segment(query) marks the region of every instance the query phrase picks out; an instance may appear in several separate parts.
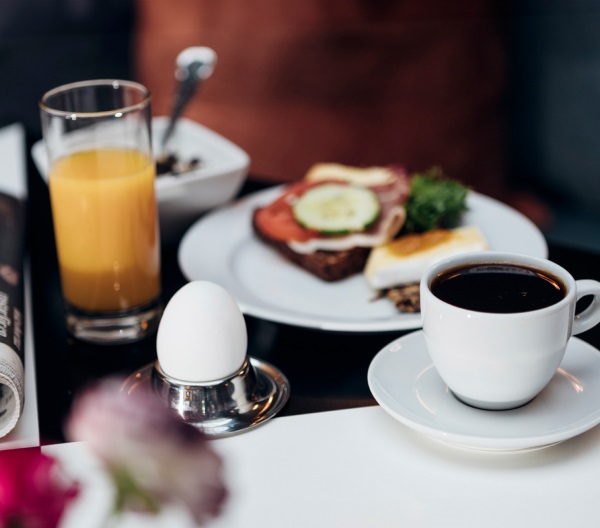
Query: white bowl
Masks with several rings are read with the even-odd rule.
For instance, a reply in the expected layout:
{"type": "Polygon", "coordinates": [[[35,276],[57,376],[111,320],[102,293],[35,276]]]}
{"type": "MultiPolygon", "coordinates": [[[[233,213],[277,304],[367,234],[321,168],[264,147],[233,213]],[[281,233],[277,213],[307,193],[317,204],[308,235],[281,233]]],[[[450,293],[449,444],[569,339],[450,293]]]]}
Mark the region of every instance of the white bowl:
{"type": "MultiPolygon", "coordinates": [[[[156,192],[161,232],[161,242],[166,245],[177,243],[187,228],[203,213],[227,202],[234,198],[247,176],[250,160],[248,154],[230,141],[213,131],[189,119],[180,118],[170,139],[167,150],[176,154],[180,160],[185,161],[195,158],[200,160],[199,166],[194,170],[177,175],[166,174],[156,178],[156,192]]],[[[31,153],[37,168],[43,178],[47,181],[48,164],[43,139],[33,145],[31,153]]],[[[163,115],[152,119],[152,131],[155,154],[159,152],[159,143],[169,119],[163,115]]]]}

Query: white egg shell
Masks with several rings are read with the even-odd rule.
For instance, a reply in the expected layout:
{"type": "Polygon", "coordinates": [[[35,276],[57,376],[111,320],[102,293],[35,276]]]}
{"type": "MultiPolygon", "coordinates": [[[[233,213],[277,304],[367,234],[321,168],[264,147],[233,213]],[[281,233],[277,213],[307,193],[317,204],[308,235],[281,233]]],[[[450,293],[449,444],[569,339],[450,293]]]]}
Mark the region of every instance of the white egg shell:
{"type": "Polygon", "coordinates": [[[166,375],[190,383],[209,382],[226,378],[237,372],[245,361],[247,349],[247,331],[244,318],[235,300],[223,287],[208,281],[193,281],[188,283],[175,293],[166,306],[160,322],[157,337],[157,352],[159,365],[166,375]]]}

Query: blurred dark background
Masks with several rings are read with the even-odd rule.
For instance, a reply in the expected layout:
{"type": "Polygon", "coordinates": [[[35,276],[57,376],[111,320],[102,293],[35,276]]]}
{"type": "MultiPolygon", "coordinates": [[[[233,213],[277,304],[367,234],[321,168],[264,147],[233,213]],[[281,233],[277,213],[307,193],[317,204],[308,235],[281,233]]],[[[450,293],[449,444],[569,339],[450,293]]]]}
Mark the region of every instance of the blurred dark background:
{"type": "Polygon", "coordinates": [[[0,0],[0,124],[19,122],[24,123],[30,140],[40,139],[41,132],[38,102],[45,91],[65,83],[94,78],[129,78],[132,74],[132,47],[135,18],[135,0],[0,0]]]}
{"type": "Polygon", "coordinates": [[[524,182],[546,200],[551,208],[553,219],[545,228],[545,233],[550,240],[600,251],[600,122],[600,2],[587,0],[527,0],[514,3],[513,31],[509,43],[512,76],[510,80],[512,99],[510,123],[512,178],[524,182]]]}
{"type": "Polygon", "coordinates": [[[550,240],[600,252],[600,31],[600,3],[596,0],[444,1],[422,0],[309,0],[291,3],[284,0],[239,1],[181,0],[176,9],[168,2],[149,0],[2,0],[0,7],[0,126],[18,121],[25,124],[29,146],[41,136],[37,103],[44,91],[64,83],[93,78],[130,78],[146,83],[153,93],[155,115],[168,113],[175,86],[173,71],[176,54],[190,44],[213,46],[220,59],[214,74],[189,108],[186,114],[241,145],[251,156],[253,175],[270,182],[298,179],[313,162],[328,161],[356,164],[402,163],[417,171],[439,163],[450,176],[516,207],[538,224],[550,240]]]}

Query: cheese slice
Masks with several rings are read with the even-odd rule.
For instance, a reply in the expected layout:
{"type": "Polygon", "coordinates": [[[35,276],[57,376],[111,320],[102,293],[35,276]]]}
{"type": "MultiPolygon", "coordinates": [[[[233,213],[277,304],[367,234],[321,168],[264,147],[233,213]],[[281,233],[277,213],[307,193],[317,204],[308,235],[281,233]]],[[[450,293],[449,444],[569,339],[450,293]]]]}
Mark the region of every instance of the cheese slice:
{"type": "Polygon", "coordinates": [[[340,179],[356,185],[367,186],[379,185],[392,182],[396,178],[394,170],[388,167],[381,167],[377,166],[367,167],[356,167],[335,163],[317,163],[310,168],[305,175],[304,180],[312,182],[335,179],[340,179]]]}
{"type": "Polygon", "coordinates": [[[446,257],[466,252],[488,250],[488,244],[478,227],[474,226],[467,226],[449,230],[437,229],[418,234],[406,234],[388,243],[373,249],[366,264],[364,272],[366,278],[371,287],[375,289],[383,289],[405,284],[419,282],[423,273],[428,266],[446,257]]]}

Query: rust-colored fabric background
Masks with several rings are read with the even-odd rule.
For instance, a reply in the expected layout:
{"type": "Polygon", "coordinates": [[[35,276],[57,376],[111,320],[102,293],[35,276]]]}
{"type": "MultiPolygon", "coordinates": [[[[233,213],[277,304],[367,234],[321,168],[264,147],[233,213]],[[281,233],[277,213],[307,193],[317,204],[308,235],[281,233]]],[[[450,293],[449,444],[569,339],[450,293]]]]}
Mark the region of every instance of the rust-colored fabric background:
{"type": "Polygon", "coordinates": [[[288,181],[301,178],[312,163],[325,161],[361,165],[402,164],[415,171],[439,164],[452,177],[471,185],[475,190],[502,198],[506,190],[505,118],[506,50],[503,31],[506,20],[498,10],[499,3],[483,0],[470,1],[394,0],[172,0],[140,0],[137,34],[137,77],[152,90],[154,115],[168,114],[175,86],[173,71],[176,54],[189,45],[211,46],[218,53],[218,65],[185,114],[229,138],[250,153],[252,173],[267,180],[288,181]]]}

